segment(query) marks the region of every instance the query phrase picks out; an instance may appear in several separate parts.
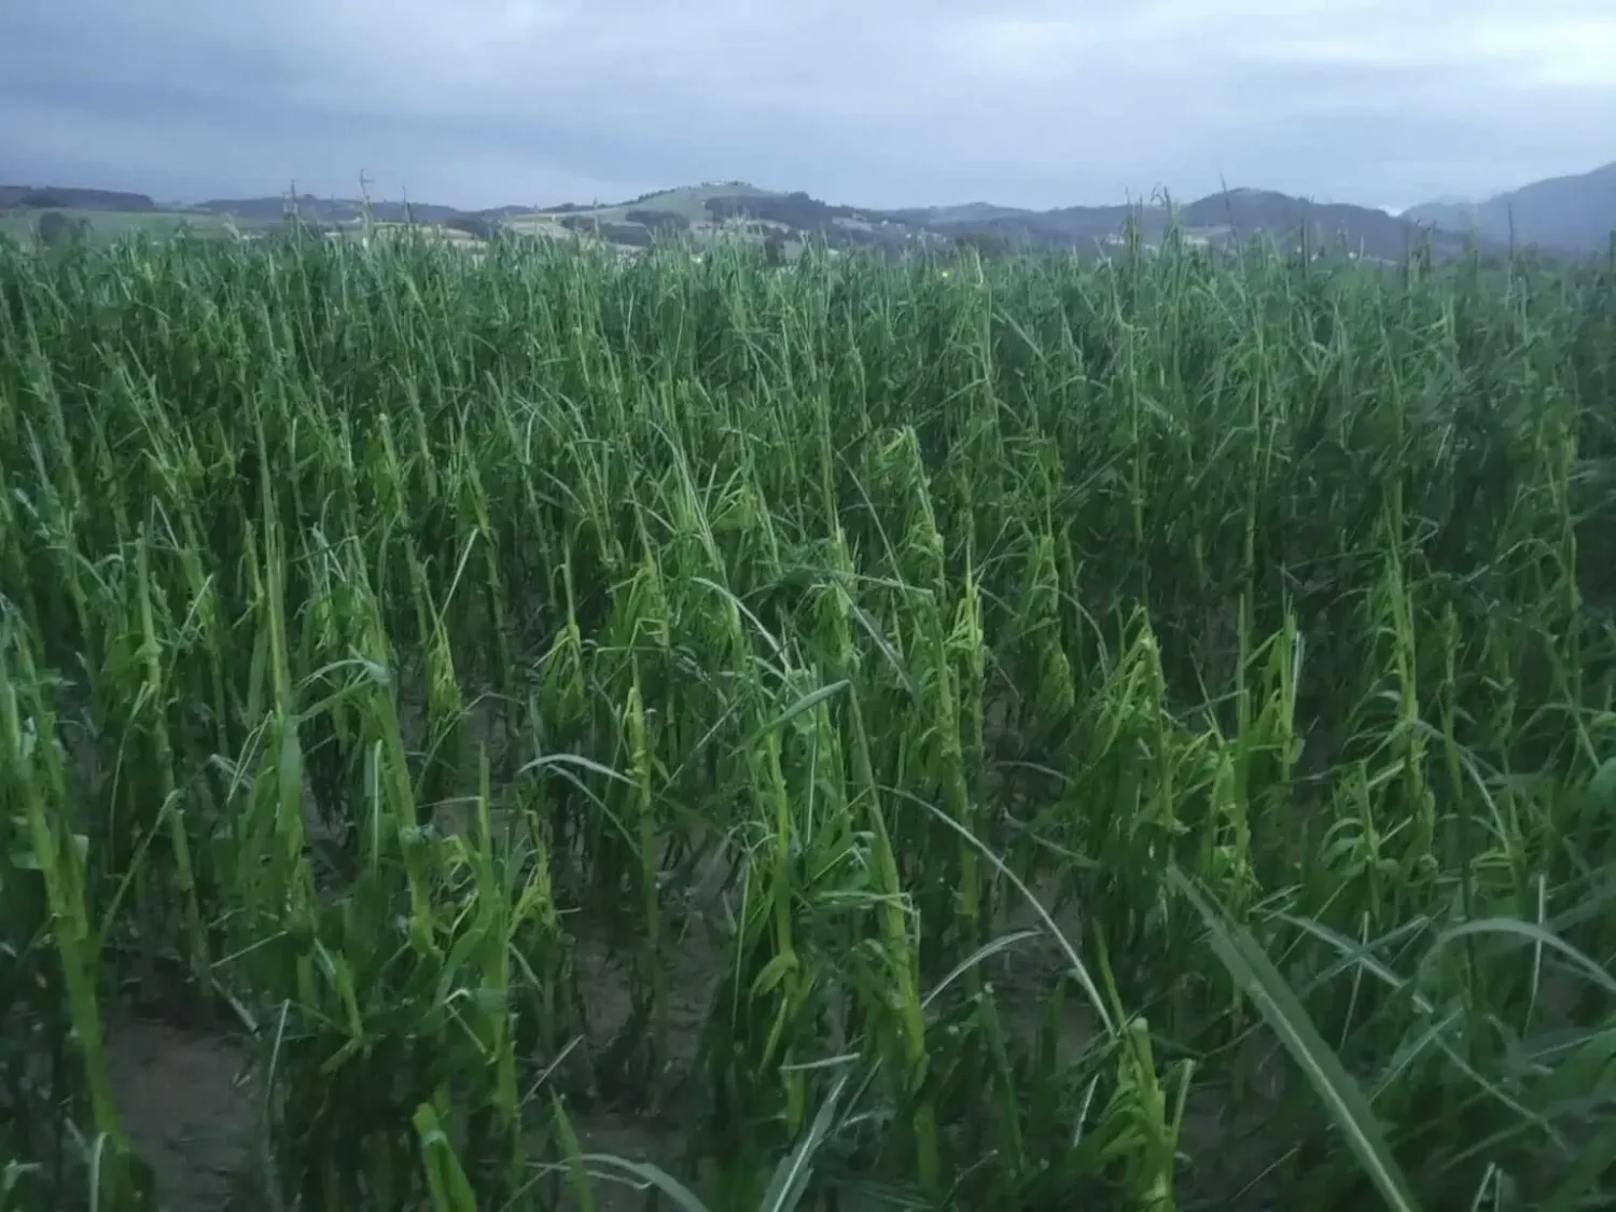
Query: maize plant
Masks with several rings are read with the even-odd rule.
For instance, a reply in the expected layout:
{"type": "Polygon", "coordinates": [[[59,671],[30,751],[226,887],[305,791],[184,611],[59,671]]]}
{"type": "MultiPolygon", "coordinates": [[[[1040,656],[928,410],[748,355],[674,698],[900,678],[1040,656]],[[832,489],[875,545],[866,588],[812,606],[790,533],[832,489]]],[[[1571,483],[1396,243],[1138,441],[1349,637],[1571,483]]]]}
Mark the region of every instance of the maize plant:
{"type": "Polygon", "coordinates": [[[132,1081],[141,1031],[232,1058],[211,1132],[238,1131],[242,1206],[291,1209],[806,1208],[1605,1207],[1616,1201],[1611,1025],[1616,1019],[1616,277],[1609,266],[1413,257],[1402,272],[1322,250],[1300,262],[1271,248],[1145,247],[1136,230],[1109,258],[921,252],[891,262],[812,247],[783,269],[743,243],[660,244],[627,261],[588,246],[499,239],[472,255],[422,235],[361,244],[289,238],[0,249],[0,1208],[183,1206],[192,1155],[132,1081]]]}

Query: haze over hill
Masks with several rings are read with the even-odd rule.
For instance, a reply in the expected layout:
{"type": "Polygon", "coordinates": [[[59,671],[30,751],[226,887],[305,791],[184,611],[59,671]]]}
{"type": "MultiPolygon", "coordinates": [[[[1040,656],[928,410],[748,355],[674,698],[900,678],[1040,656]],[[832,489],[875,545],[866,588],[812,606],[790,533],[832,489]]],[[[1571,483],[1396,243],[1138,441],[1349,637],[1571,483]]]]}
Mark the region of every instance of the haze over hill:
{"type": "Polygon", "coordinates": [[[1420,205],[1403,212],[1407,219],[1456,232],[1474,232],[1494,242],[1530,245],[1573,253],[1597,253],[1606,249],[1616,228],[1616,161],[1584,174],[1555,177],[1493,196],[1479,203],[1435,202],[1420,205]]]}

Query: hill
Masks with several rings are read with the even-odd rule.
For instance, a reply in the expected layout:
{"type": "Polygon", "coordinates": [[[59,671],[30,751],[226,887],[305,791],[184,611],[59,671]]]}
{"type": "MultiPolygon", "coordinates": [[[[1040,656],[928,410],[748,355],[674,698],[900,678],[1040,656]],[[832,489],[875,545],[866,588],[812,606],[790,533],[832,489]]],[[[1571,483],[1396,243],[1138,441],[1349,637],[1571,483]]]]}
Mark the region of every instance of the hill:
{"type": "MultiPolygon", "coordinates": [[[[1079,206],[1038,211],[975,204],[960,208],[941,208],[932,216],[916,220],[926,229],[947,236],[989,236],[1004,240],[1014,247],[1039,246],[1094,247],[1121,233],[1130,215],[1138,214],[1145,229],[1155,236],[1166,227],[1166,212],[1151,208],[1137,208],[1124,205],[1091,207],[1079,206]]],[[[895,212],[924,216],[924,212],[895,212]]]]}
{"type": "Polygon", "coordinates": [[[659,232],[677,231],[703,242],[725,231],[766,241],[770,235],[800,240],[816,232],[835,240],[835,218],[856,216],[852,208],[831,206],[804,194],[769,191],[737,180],[653,191],[620,203],[587,205],[569,204],[505,216],[506,225],[517,233],[556,237],[594,237],[625,248],[648,245],[659,232]]]}
{"type": "Polygon", "coordinates": [[[1408,209],[1403,218],[1449,232],[1473,232],[1496,243],[1536,246],[1546,250],[1576,254],[1596,254],[1606,250],[1616,228],[1616,162],[1587,173],[1546,179],[1477,203],[1432,202],[1408,209]]]}
{"type": "MultiPolygon", "coordinates": [[[[1226,233],[1243,238],[1266,233],[1282,239],[1296,239],[1304,230],[1314,247],[1337,243],[1365,257],[1382,260],[1399,260],[1426,237],[1416,224],[1378,209],[1347,204],[1314,202],[1271,191],[1235,189],[1208,196],[1182,208],[1180,220],[1190,230],[1212,235],[1226,233]]],[[[1463,252],[1468,242],[1461,234],[1440,230],[1429,235],[1434,251],[1443,257],[1463,252]]]]}

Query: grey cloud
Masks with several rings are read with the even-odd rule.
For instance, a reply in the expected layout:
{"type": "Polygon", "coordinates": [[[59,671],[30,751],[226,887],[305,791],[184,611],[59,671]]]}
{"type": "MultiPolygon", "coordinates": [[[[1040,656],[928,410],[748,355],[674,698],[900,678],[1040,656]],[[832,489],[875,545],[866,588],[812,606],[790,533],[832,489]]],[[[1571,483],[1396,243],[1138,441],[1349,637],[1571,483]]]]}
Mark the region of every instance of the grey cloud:
{"type": "Polygon", "coordinates": [[[1616,158],[1616,21],[1605,0],[1449,3],[1378,0],[1252,0],[1233,15],[1211,0],[1076,5],[1013,0],[1006,4],[895,2],[880,6],[807,0],[787,7],[722,0],[697,7],[638,2],[355,0],[336,6],[309,0],[144,0],[12,0],[0,14],[0,177],[133,187],[169,197],[272,192],[291,180],[322,192],[350,192],[361,168],[386,192],[472,205],[613,196],[698,179],[737,177],[871,205],[983,198],[1038,206],[1114,200],[1166,186],[1182,197],[1215,189],[1220,180],[1366,203],[1408,203],[1438,193],[1478,193],[1616,158]]]}

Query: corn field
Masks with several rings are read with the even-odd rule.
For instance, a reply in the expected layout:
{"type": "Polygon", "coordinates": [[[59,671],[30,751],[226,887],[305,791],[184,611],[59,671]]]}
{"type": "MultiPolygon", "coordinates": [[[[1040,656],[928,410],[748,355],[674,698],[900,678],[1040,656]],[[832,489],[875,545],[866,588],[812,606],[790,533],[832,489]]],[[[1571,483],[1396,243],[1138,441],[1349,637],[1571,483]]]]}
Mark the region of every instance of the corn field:
{"type": "Polygon", "coordinates": [[[498,241],[477,257],[430,242],[135,243],[0,256],[0,1208],[182,1208],[144,1144],[163,1125],[116,1081],[119,1041],[142,1022],[234,1041],[251,1129],[237,1209],[788,1209],[1597,1208],[1616,1197],[1616,273],[1522,263],[1382,266],[1179,244],[1112,259],[806,256],[781,270],[747,247],[658,248],[637,259],[498,241]]]}

